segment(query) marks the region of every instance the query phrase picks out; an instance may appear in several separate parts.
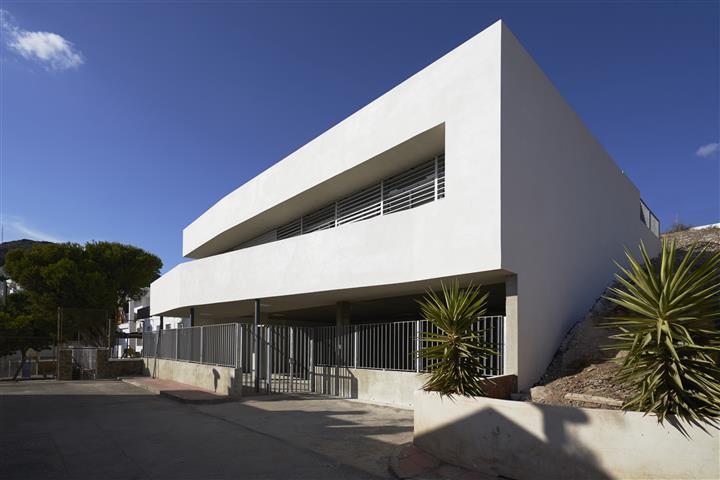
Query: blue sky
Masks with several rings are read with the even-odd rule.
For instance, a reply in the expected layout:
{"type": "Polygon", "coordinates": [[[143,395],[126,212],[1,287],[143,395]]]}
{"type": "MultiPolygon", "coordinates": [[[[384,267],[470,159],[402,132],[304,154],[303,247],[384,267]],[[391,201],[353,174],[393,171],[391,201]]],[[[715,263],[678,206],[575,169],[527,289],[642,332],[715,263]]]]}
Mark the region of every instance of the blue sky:
{"type": "Polygon", "coordinates": [[[630,6],[599,2],[413,3],[241,2],[129,1],[99,2],[0,2],[2,17],[0,186],[6,239],[35,238],[65,241],[111,240],[138,245],[161,256],[166,270],[181,261],[181,230],[221,197],[499,19],[503,19],[621,167],[639,187],[665,227],[676,220],[693,225],[720,222],[719,13],[717,2],[653,3],[632,2],[630,6]]]}

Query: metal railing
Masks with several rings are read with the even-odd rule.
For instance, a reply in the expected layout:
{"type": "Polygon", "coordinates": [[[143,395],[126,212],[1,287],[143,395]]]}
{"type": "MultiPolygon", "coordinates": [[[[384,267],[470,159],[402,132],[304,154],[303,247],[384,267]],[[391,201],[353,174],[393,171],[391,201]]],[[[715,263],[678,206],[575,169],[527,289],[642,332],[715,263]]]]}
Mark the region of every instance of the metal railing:
{"type": "Polygon", "coordinates": [[[143,356],[191,362],[233,367],[238,364],[238,339],[242,325],[237,323],[224,324],[174,329],[168,329],[149,332],[143,332],[143,356]]]}
{"type": "MultiPolygon", "coordinates": [[[[315,357],[315,366],[344,366],[353,368],[404,371],[426,372],[432,367],[433,361],[416,355],[420,349],[430,346],[430,342],[425,341],[421,338],[425,332],[439,333],[438,329],[425,320],[399,322],[366,324],[342,326],[315,327],[313,333],[315,357]]],[[[503,374],[504,326],[504,316],[488,316],[479,318],[472,329],[481,334],[498,354],[486,358],[483,375],[503,374]]]]}
{"type": "MultiPolygon", "coordinates": [[[[25,360],[26,370],[20,370],[18,373],[18,378],[23,378],[26,373],[31,376],[45,375],[43,376],[54,375],[54,368],[48,368],[44,366],[49,364],[54,365],[55,359],[53,358],[41,358],[33,357],[25,360]]],[[[0,358],[0,379],[5,378],[12,378],[20,366],[22,360],[13,356],[4,356],[0,358]]]]}
{"type": "Polygon", "coordinates": [[[97,371],[97,357],[98,347],[79,347],[75,346],[70,348],[72,352],[72,360],[73,364],[79,367],[81,378],[95,379],[97,371]]]}
{"type": "Polygon", "coordinates": [[[657,217],[649,208],[641,198],[640,202],[640,206],[641,220],[651,231],[655,236],[659,237],[660,230],[660,226],[659,221],[657,217]]]}
{"type": "MultiPolygon", "coordinates": [[[[252,325],[236,323],[165,330],[143,333],[143,356],[240,368],[245,372],[251,372],[255,367],[255,358],[259,363],[264,375],[269,378],[274,374],[289,373],[292,378],[301,372],[303,376],[315,366],[336,366],[365,369],[424,372],[432,368],[433,361],[417,355],[418,350],[431,344],[421,338],[424,332],[438,333],[438,329],[425,320],[351,325],[343,326],[299,327],[262,325],[259,329],[261,350],[256,356],[252,325]]],[[[504,316],[487,316],[479,318],[473,327],[498,354],[486,358],[483,375],[503,374],[504,328],[504,316]]]]}

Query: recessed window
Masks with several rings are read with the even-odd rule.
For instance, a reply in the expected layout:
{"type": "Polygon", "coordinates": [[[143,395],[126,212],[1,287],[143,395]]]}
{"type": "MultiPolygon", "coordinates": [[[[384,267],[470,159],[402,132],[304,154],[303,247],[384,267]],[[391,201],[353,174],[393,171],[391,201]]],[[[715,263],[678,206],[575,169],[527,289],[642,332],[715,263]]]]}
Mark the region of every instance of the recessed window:
{"type": "Polygon", "coordinates": [[[331,228],[348,223],[366,220],[381,215],[385,215],[417,207],[445,197],[445,162],[444,153],[394,176],[383,179],[378,183],[354,193],[306,214],[299,218],[264,233],[237,246],[233,250],[245,248],[331,228]]]}

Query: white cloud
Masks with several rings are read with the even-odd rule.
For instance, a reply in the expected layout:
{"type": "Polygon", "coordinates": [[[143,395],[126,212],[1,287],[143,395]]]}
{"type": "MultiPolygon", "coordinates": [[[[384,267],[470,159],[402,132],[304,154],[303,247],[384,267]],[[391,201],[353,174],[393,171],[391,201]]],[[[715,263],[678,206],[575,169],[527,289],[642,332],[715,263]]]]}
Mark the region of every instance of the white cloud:
{"type": "Polygon", "coordinates": [[[698,148],[696,152],[697,156],[706,158],[712,156],[720,150],[720,143],[709,143],[698,148]]]}
{"type": "Polygon", "coordinates": [[[4,223],[4,235],[6,240],[20,239],[25,238],[48,241],[58,243],[65,241],[51,234],[48,234],[29,225],[22,218],[14,216],[6,216],[4,223]]]}
{"type": "Polygon", "coordinates": [[[15,20],[7,10],[0,10],[0,26],[7,47],[28,60],[36,61],[53,70],[63,70],[76,68],[84,63],[84,59],[80,51],[75,48],[73,44],[58,34],[50,32],[24,30],[18,26],[15,20]]]}

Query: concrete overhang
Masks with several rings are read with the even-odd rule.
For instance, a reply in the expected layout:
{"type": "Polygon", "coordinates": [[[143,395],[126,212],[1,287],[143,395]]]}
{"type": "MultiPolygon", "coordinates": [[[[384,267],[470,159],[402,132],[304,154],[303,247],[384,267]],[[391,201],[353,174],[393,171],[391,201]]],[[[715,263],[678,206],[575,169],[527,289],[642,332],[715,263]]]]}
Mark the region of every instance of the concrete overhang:
{"type": "MultiPolygon", "coordinates": [[[[273,313],[332,305],[338,302],[357,302],[409,295],[422,294],[429,290],[440,290],[442,282],[446,284],[457,279],[463,287],[470,284],[479,285],[486,285],[502,283],[515,273],[504,270],[489,271],[464,274],[441,278],[436,278],[396,284],[390,284],[348,289],[324,291],[293,295],[270,297],[260,299],[263,313],[273,313]]],[[[215,321],[233,320],[238,318],[253,315],[254,299],[240,299],[236,301],[199,305],[193,305],[196,315],[203,319],[215,321]]],[[[176,317],[188,317],[190,313],[190,307],[186,306],[162,312],[153,310],[152,315],[162,315],[176,317]]]]}
{"type": "MultiPolygon", "coordinates": [[[[242,243],[356,191],[409,168],[422,161],[444,152],[445,146],[445,124],[443,123],[409,138],[396,146],[359,163],[348,169],[317,182],[312,171],[321,171],[324,166],[307,163],[305,179],[280,174],[285,164],[293,159],[288,158],[275,165],[222,199],[183,230],[183,255],[189,258],[202,258],[225,252],[242,243]],[[286,197],[278,203],[261,206],[264,198],[281,197],[283,193],[286,197]],[[308,183],[306,179],[313,179],[309,184],[315,185],[296,194],[297,186],[308,183]]],[[[356,149],[351,145],[347,145],[348,149],[356,149]]]]}

